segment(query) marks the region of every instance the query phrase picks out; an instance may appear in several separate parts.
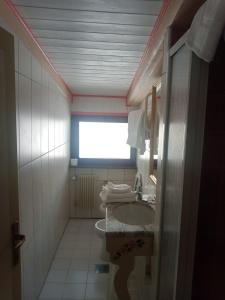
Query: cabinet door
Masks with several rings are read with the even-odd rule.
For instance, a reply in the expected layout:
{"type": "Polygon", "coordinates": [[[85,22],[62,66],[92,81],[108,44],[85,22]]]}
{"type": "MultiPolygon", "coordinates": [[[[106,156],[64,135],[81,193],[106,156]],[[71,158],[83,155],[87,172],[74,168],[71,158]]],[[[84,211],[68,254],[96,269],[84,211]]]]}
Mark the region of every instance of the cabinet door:
{"type": "Polygon", "coordinates": [[[168,134],[167,151],[165,167],[164,195],[163,200],[161,243],[161,250],[159,282],[159,300],[178,299],[190,299],[194,246],[196,226],[198,194],[201,162],[203,129],[205,112],[207,73],[207,64],[198,59],[183,43],[178,42],[170,52],[171,67],[169,104],[168,121],[168,134]]]}

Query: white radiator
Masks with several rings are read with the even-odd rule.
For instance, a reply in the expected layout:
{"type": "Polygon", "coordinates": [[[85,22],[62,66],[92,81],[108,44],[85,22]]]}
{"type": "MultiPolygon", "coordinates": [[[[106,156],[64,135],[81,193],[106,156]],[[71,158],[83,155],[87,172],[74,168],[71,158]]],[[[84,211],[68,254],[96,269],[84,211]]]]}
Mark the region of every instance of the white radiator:
{"type": "Polygon", "coordinates": [[[93,175],[89,175],[83,174],[85,175],[79,175],[78,178],[78,199],[77,199],[79,204],[78,205],[80,209],[89,211],[93,208],[94,204],[95,188],[95,176],[93,175]]]}

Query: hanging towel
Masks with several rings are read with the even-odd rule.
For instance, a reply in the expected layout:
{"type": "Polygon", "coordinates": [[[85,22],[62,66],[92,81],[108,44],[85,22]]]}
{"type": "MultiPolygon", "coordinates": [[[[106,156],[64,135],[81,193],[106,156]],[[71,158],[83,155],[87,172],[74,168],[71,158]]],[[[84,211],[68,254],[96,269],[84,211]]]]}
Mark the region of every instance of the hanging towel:
{"type": "Polygon", "coordinates": [[[207,62],[212,61],[214,56],[220,39],[223,33],[224,28],[225,24],[225,0],[208,0],[201,6],[194,18],[186,37],[186,45],[199,57],[207,62]]]}
{"type": "Polygon", "coordinates": [[[140,154],[144,154],[145,150],[146,129],[145,126],[145,111],[142,109],[138,109],[140,110],[136,110],[129,112],[128,117],[128,135],[127,144],[128,144],[132,147],[140,150],[140,154]]]}

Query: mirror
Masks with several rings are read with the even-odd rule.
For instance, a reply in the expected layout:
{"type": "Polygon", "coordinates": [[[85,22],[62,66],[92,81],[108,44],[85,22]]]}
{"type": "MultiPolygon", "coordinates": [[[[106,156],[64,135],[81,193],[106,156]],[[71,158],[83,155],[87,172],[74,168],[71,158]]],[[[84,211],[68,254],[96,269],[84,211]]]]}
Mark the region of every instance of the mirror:
{"type": "Polygon", "coordinates": [[[149,123],[150,121],[150,132],[149,136],[150,140],[150,155],[149,172],[149,176],[150,178],[153,182],[155,185],[157,182],[157,172],[158,152],[158,146],[159,126],[159,117],[157,111],[157,90],[155,86],[153,86],[152,89],[151,95],[149,96],[150,108],[149,123]]]}

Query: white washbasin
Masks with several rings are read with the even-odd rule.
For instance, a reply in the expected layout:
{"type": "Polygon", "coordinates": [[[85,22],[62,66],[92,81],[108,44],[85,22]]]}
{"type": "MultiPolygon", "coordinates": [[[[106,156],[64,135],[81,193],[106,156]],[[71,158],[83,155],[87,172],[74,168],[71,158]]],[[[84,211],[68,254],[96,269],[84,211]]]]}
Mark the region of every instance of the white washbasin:
{"type": "Polygon", "coordinates": [[[120,222],[131,225],[144,225],[153,224],[154,220],[154,210],[149,206],[148,205],[137,202],[133,203],[122,203],[118,205],[115,205],[112,209],[112,214],[116,220],[117,219],[120,222]]]}

